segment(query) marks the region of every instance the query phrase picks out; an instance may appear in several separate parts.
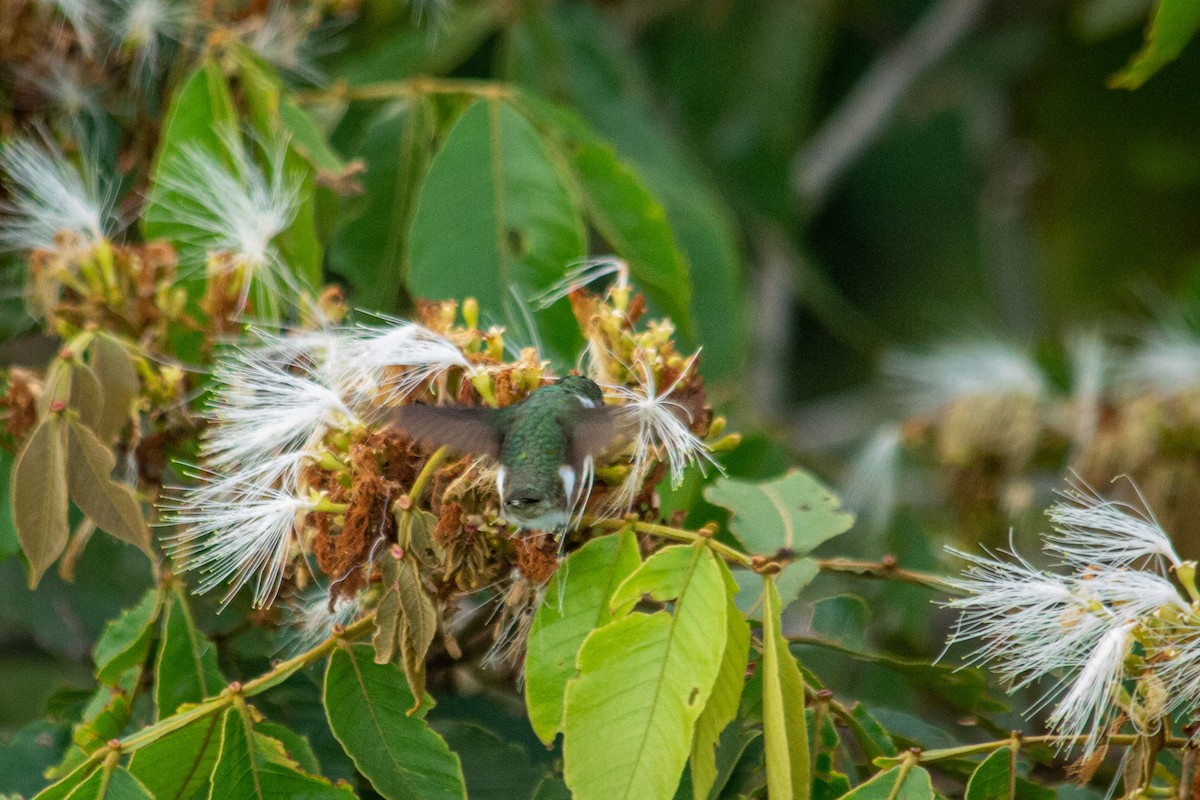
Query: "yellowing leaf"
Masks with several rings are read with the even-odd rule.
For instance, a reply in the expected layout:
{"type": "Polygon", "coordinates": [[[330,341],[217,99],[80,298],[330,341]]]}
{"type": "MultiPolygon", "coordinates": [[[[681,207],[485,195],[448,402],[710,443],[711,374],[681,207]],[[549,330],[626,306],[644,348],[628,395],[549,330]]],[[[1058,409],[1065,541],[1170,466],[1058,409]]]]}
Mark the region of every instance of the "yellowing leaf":
{"type": "Polygon", "coordinates": [[[541,740],[549,746],[561,729],[565,691],[568,680],[576,675],[576,661],[579,649],[590,632],[610,621],[609,600],[617,586],[637,568],[640,562],[636,540],[630,532],[595,538],[570,555],[555,573],[545,590],[548,600],[539,606],[530,630],[525,665],[525,697],[531,725],[541,740]]]}
{"type": "Polygon", "coordinates": [[[565,780],[576,800],[615,800],[626,798],[669,800],[674,794],[689,753],[696,721],[705,707],[719,672],[727,634],[726,615],[728,604],[723,578],[711,550],[701,545],[668,547],[651,557],[621,585],[611,601],[618,618],[588,635],[578,656],[579,676],[568,683],[564,735],[565,780]],[[661,601],[674,600],[674,613],[659,611],[653,614],[631,613],[632,599],[645,594],[661,601]]]}
{"type": "Polygon", "coordinates": [[[69,420],[69,455],[67,473],[70,496],[80,510],[100,528],[120,539],[136,546],[152,557],[149,529],[143,517],[140,505],[130,489],[112,479],[111,474],[116,461],[113,454],[88,427],[75,420],[69,420]]]}
{"type": "Polygon", "coordinates": [[[45,571],[64,550],[69,536],[65,421],[61,414],[54,413],[44,419],[33,431],[13,468],[12,493],[13,514],[17,535],[30,566],[29,586],[34,589],[45,571]]]}
{"type": "Polygon", "coordinates": [[[110,442],[129,421],[132,404],[140,391],[140,381],[132,358],[123,346],[110,336],[102,333],[96,336],[90,351],[90,366],[102,389],[104,399],[104,405],[97,423],[93,427],[102,442],[110,442]]]}
{"type": "Polygon", "coordinates": [[[703,712],[697,722],[691,750],[691,774],[694,800],[705,800],[717,777],[717,769],[715,749],[722,732],[736,716],[745,683],[745,674],[749,656],[750,628],[733,601],[739,586],[723,562],[717,561],[725,585],[727,638],[717,679],[703,712]]]}
{"type": "Polygon", "coordinates": [[[803,679],[782,635],[780,627],[781,602],[772,578],[764,577],[764,585],[762,675],[763,697],[762,708],[768,792],[772,800],[808,800],[810,794],[809,755],[803,679]]]}
{"type": "Polygon", "coordinates": [[[423,587],[417,565],[412,558],[397,559],[385,554],[382,570],[384,594],[379,603],[372,643],[375,650],[375,663],[383,664],[399,661],[405,672],[406,678],[415,701],[408,713],[412,714],[420,709],[425,695],[425,657],[437,630],[437,608],[423,587]]]}

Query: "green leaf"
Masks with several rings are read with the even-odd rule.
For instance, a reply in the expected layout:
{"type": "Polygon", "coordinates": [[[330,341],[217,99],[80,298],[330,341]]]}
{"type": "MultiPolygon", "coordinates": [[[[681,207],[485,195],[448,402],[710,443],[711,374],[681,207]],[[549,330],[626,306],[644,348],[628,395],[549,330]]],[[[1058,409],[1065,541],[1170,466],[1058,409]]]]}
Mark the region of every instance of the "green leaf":
{"type": "Polygon", "coordinates": [[[40,422],[30,435],[13,468],[12,487],[13,517],[18,537],[29,564],[29,588],[34,589],[46,570],[64,550],[69,536],[65,419],[61,414],[53,413],[40,422]]]}
{"type": "Polygon", "coordinates": [[[344,276],[352,286],[355,306],[386,312],[396,312],[408,267],[408,239],[418,191],[429,164],[436,127],[436,113],[430,100],[422,95],[409,100],[394,102],[380,109],[368,126],[357,156],[366,162],[366,171],[362,177],[364,203],[358,213],[334,233],[328,252],[330,267],[335,274],[344,276]]]}
{"type": "MultiPolygon", "coordinates": [[[[491,98],[476,101],[458,118],[432,162],[419,196],[409,241],[410,288],[417,296],[430,299],[476,297],[484,314],[522,330],[523,324],[518,304],[551,285],[563,275],[566,267],[585,256],[583,221],[548,148],[530,124],[506,102],[491,98]]],[[[568,303],[562,299],[547,310],[533,313],[545,344],[560,357],[573,364],[582,339],[568,303]]]]}
{"type": "Polygon", "coordinates": [[[102,769],[97,769],[85,780],[69,791],[63,791],[58,783],[36,796],[35,800],[55,800],[59,798],[73,800],[157,800],[142,784],[123,767],[117,767],[109,773],[102,769]]]}
{"type": "Polygon", "coordinates": [[[73,359],[70,363],[70,395],[66,406],[77,411],[83,424],[91,428],[99,424],[103,415],[105,400],[100,382],[94,372],[87,365],[73,359]]]}
{"type": "Polygon", "coordinates": [[[67,464],[67,476],[70,497],[84,514],[101,529],[126,542],[135,545],[153,559],[149,529],[143,517],[140,505],[130,489],[111,478],[116,458],[90,428],[73,419],[69,423],[69,456],[67,464]]]}
{"type": "Polygon", "coordinates": [[[772,555],[782,550],[803,556],[825,541],[848,530],[853,524],[854,515],[840,510],[840,499],[806,472],[791,470],[782,477],[766,482],[751,482],[722,478],[705,490],[705,497],[709,502],[730,509],[733,513],[729,528],[748,551],[755,554],[772,555]]]}
{"type": "Polygon", "coordinates": [[[667,547],[646,560],[618,589],[610,603],[615,619],[587,636],[578,656],[579,676],[568,682],[564,734],[565,780],[578,800],[609,800],[618,796],[668,800],[673,796],[688,755],[697,718],[701,715],[718,676],[727,633],[727,601],[722,574],[711,551],[704,545],[667,547]],[[644,594],[662,602],[674,600],[674,612],[629,613],[644,594]]]}
{"type": "Polygon", "coordinates": [[[45,771],[59,761],[69,741],[69,733],[65,726],[37,720],[18,730],[5,744],[0,745],[0,792],[14,792],[31,798],[47,782],[42,776],[45,771]]]}
{"type": "Polygon", "coordinates": [[[219,692],[226,684],[218,669],[216,649],[196,627],[184,597],[182,586],[176,583],[164,601],[161,640],[155,667],[156,720],[173,714],[182,703],[196,703],[219,692]]]}
{"type": "Polygon", "coordinates": [[[150,651],[150,642],[160,606],[160,594],[157,589],[150,589],[133,608],[126,608],[118,618],[108,621],[92,655],[92,660],[96,661],[96,680],[111,687],[125,670],[143,662],[150,651]]]}
{"type": "Polygon", "coordinates": [[[549,746],[562,727],[564,695],[568,680],[576,675],[576,660],[581,645],[592,630],[608,623],[612,617],[608,602],[617,586],[637,568],[640,562],[637,543],[632,533],[625,532],[593,539],[569,556],[547,585],[546,597],[561,598],[561,602],[542,602],[537,610],[529,633],[525,664],[525,697],[531,725],[541,740],[549,746]]]}
{"type": "Polygon", "coordinates": [[[415,704],[403,672],[392,664],[375,665],[371,647],[364,644],[337,648],[331,655],[325,677],[325,707],[332,731],[358,769],[387,800],[465,798],[466,793],[462,769],[458,758],[438,735],[418,716],[409,717],[406,712],[415,704]]]}
{"type": "Polygon", "coordinates": [[[13,520],[12,497],[11,492],[14,458],[12,454],[4,450],[0,450],[0,563],[21,550],[20,544],[13,520]]]}
{"type": "Polygon", "coordinates": [[[773,798],[793,798],[797,800],[808,800],[810,793],[809,752],[803,678],[781,632],[781,601],[771,577],[764,577],[763,638],[763,653],[761,662],[763,694],[762,707],[768,793],[773,798]]]}
{"type": "Polygon", "coordinates": [[[737,583],[723,562],[717,561],[725,584],[727,636],[719,672],[711,694],[697,722],[692,744],[690,761],[693,795],[694,800],[705,800],[717,779],[719,772],[715,750],[722,733],[736,717],[745,683],[745,674],[749,656],[750,628],[733,601],[737,590],[737,583]]]}
{"type": "Polygon", "coordinates": [[[223,800],[267,800],[271,798],[305,798],[309,800],[352,800],[356,796],[347,785],[335,786],[325,779],[303,773],[289,756],[280,742],[255,731],[250,708],[234,706],[224,712],[221,728],[220,752],[212,772],[210,796],[223,800]]]}
{"type": "Polygon", "coordinates": [[[132,404],[139,394],[141,386],[133,360],[123,345],[106,333],[98,333],[90,349],[90,366],[99,382],[105,399],[101,415],[94,429],[101,442],[110,442],[130,421],[132,404]]]}
{"type": "Polygon", "coordinates": [[[870,607],[863,598],[848,594],[822,598],[813,605],[811,627],[814,632],[824,637],[831,642],[853,649],[860,650],[865,647],[865,629],[871,618],[870,607]]]}
{"type": "Polygon", "coordinates": [[[1143,48],[1122,71],[1110,79],[1110,86],[1116,88],[1136,89],[1168,63],[1176,58],[1200,28],[1200,4],[1192,0],[1160,0],[1152,21],[1147,31],[1143,48]]]}
{"type": "Polygon", "coordinates": [[[188,800],[196,795],[202,787],[207,787],[220,746],[222,716],[213,714],[189,724],[158,739],[133,753],[128,767],[131,773],[140,780],[157,800],[188,800]]]}
{"type": "Polygon", "coordinates": [[[882,772],[856,787],[850,792],[843,796],[843,800],[934,800],[934,794],[929,774],[926,770],[918,766],[909,767],[901,765],[882,772]]]}
{"type": "Polygon", "coordinates": [[[1054,790],[1040,786],[1019,775],[1017,769],[1018,765],[1010,747],[1002,747],[991,754],[976,768],[968,783],[965,794],[965,800],[1053,800],[1055,794],[1054,790]]]}
{"type": "Polygon", "coordinates": [[[152,174],[150,196],[142,216],[143,234],[148,239],[161,238],[176,241],[186,241],[191,228],[182,220],[176,220],[162,208],[163,197],[158,178],[166,164],[179,157],[186,147],[198,148],[221,159],[225,159],[226,147],[220,136],[237,130],[238,120],[237,113],[219,64],[213,60],[205,60],[183,83],[172,100],[161,136],[152,174]]]}
{"type": "Polygon", "coordinates": [[[529,800],[550,772],[546,766],[534,763],[525,747],[504,739],[493,731],[472,723],[454,721],[438,727],[448,744],[459,757],[462,762],[468,797],[472,800],[529,800]]]}
{"type": "Polygon", "coordinates": [[[644,292],[653,304],[672,319],[681,333],[690,340],[696,338],[691,307],[692,287],[687,259],[678,247],[661,203],[647,187],[637,171],[618,157],[613,148],[590,130],[584,121],[566,110],[527,96],[520,98],[520,105],[546,127],[566,152],[584,202],[589,221],[618,255],[628,263],[635,286],[644,292]]]}
{"type": "Polygon", "coordinates": [[[297,763],[302,770],[311,774],[321,774],[320,766],[317,758],[307,737],[284,725],[271,722],[260,722],[255,727],[256,731],[278,741],[283,746],[288,757],[297,763]]]}
{"type": "Polygon", "coordinates": [[[870,713],[863,704],[855,702],[850,710],[852,718],[858,726],[853,731],[864,750],[870,755],[876,752],[885,757],[895,757],[898,753],[897,747],[885,728],[870,713]]]}

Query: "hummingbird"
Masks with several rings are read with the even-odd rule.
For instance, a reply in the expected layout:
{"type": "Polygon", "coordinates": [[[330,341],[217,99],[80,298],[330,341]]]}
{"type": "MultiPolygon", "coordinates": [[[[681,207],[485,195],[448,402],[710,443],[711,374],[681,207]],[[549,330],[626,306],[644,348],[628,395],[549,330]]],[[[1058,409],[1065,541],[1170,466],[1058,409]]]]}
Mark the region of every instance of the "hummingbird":
{"type": "Polygon", "coordinates": [[[616,407],[606,406],[600,386],[585,376],[568,376],[531,392],[524,400],[503,408],[453,406],[405,405],[393,410],[386,424],[402,429],[419,442],[434,446],[444,445],[459,452],[487,455],[499,462],[496,480],[504,518],[523,529],[554,530],[565,526],[590,488],[593,460],[620,432],[616,407]]]}

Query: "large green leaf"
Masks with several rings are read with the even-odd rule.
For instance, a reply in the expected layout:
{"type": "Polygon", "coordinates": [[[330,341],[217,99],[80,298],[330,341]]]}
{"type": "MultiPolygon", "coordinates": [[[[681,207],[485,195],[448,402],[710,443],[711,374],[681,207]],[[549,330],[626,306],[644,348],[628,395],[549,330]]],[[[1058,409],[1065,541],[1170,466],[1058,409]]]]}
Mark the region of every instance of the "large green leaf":
{"type": "Polygon", "coordinates": [[[575,676],[577,654],[588,634],[611,621],[609,602],[616,587],[636,569],[640,561],[636,539],[630,532],[595,538],[570,555],[547,585],[546,599],[538,609],[529,634],[525,664],[525,697],[531,725],[541,740],[549,746],[562,726],[564,694],[568,680],[575,676]]]}
{"type": "Polygon", "coordinates": [[[764,577],[763,648],[761,663],[763,695],[762,708],[768,791],[772,798],[807,800],[810,795],[809,752],[803,678],[782,634],[780,615],[783,607],[771,577],[764,577]]]}
{"type": "MultiPolygon", "coordinates": [[[[484,314],[520,330],[524,328],[519,304],[562,277],[566,268],[585,256],[583,221],[549,148],[530,124],[507,102],[493,98],[477,100],[460,115],[432,162],[419,196],[409,240],[409,277],[412,293],[427,299],[476,297],[484,314]]],[[[568,303],[562,299],[548,309],[534,313],[543,342],[566,363],[574,363],[582,339],[568,303]]]]}
{"type": "Polygon", "coordinates": [[[418,191],[429,163],[436,126],[436,115],[432,102],[422,95],[411,99],[387,104],[372,118],[356,155],[365,162],[366,171],[362,177],[364,192],[358,213],[335,231],[328,252],[330,268],[334,273],[345,277],[352,287],[352,298],[357,307],[386,312],[396,312],[408,267],[408,239],[418,191]]]}
{"type": "Polygon", "coordinates": [[[723,478],[705,490],[705,498],[711,503],[730,509],[733,513],[729,528],[748,551],[755,554],[772,555],[782,550],[795,555],[805,555],[825,541],[849,529],[853,525],[854,515],[840,510],[839,498],[806,472],[791,470],[782,477],[766,482],[752,482],[723,478]]]}
{"type": "Polygon", "coordinates": [[[690,762],[693,796],[694,800],[705,800],[717,779],[719,772],[715,749],[723,732],[736,716],[745,683],[745,674],[749,656],[750,629],[734,601],[738,586],[725,564],[718,561],[726,592],[726,609],[727,638],[717,679],[703,712],[697,721],[692,746],[690,762]]]}
{"type": "Polygon", "coordinates": [[[177,92],[171,103],[155,157],[150,196],[142,216],[143,233],[147,239],[161,238],[185,242],[191,230],[183,221],[177,221],[161,207],[165,195],[157,188],[157,177],[165,165],[180,157],[185,148],[196,148],[223,159],[226,149],[221,137],[237,129],[237,112],[220,66],[215,60],[207,60],[194,70],[177,92]]]}
{"type": "Polygon", "coordinates": [[[41,422],[30,435],[13,468],[12,481],[13,516],[18,537],[29,564],[29,587],[35,588],[46,570],[64,550],[69,537],[65,417],[58,413],[53,413],[41,422]]]}
{"type": "Polygon", "coordinates": [[[69,741],[69,734],[65,726],[39,720],[20,729],[0,747],[0,792],[12,792],[29,798],[47,783],[42,774],[58,761],[69,741]]]}
{"type": "Polygon", "coordinates": [[[196,703],[219,692],[226,685],[218,668],[216,650],[194,623],[181,586],[176,584],[163,603],[161,640],[155,667],[155,698],[158,719],[171,715],[182,703],[196,703]]]}
{"type": "Polygon", "coordinates": [[[645,561],[618,589],[611,602],[615,620],[589,634],[578,656],[579,676],[568,683],[564,735],[565,780],[577,800],[617,800],[621,798],[669,799],[673,796],[688,756],[697,718],[701,715],[719,673],[727,635],[726,615],[728,603],[722,574],[711,551],[704,545],[667,547],[645,561]],[[645,594],[662,603],[674,599],[674,612],[629,613],[645,594]]]}
{"type": "Polygon", "coordinates": [[[925,769],[918,766],[907,768],[902,765],[884,771],[856,787],[850,792],[843,796],[843,800],[932,800],[935,796],[929,774],[925,769]]]}
{"type": "Polygon", "coordinates": [[[1200,28],[1200,4],[1192,0],[1159,0],[1158,7],[1147,31],[1145,43],[1142,49],[1125,68],[1111,79],[1110,85],[1121,88],[1136,89],[1168,63],[1176,58],[1200,28]]]}
{"type": "Polygon", "coordinates": [[[1037,785],[1020,775],[1018,771],[1018,763],[1010,747],[1002,747],[990,754],[974,771],[967,785],[964,800],[1053,800],[1055,794],[1054,790],[1037,785]]]}
{"type": "Polygon", "coordinates": [[[504,739],[493,731],[478,725],[458,721],[439,726],[439,730],[462,763],[468,795],[471,800],[528,800],[551,773],[545,765],[535,763],[526,749],[520,745],[504,739]]]}
{"type": "Polygon", "coordinates": [[[356,797],[348,786],[335,786],[325,779],[303,773],[279,741],[256,731],[252,713],[248,707],[235,705],[224,712],[221,728],[220,752],[212,770],[210,797],[225,800],[273,800],[277,798],[304,798],[308,800],[352,800],[356,797]]]}
{"type": "Polygon", "coordinates": [[[458,758],[420,716],[408,716],[407,711],[415,705],[403,671],[392,664],[374,664],[374,651],[367,644],[337,648],[331,655],[325,677],[325,706],[331,729],[360,772],[369,779],[375,790],[389,800],[439,800],[446,798],[465,800],[466,794],[463,772],[458,758]]]}
{"type": "Polygon", "coordinates": [[[189,724],[158,739],[134,753],[129,764],[129,771],[142,782],[157,800],[188,800],[196,795],[202,787],[208,786],[221,743],[221,714],[213,714],[189,724]]]}
{"type": "Polygon", "coordinates": [[[612,147],[591,131],[582,119],[563,109],[526,95],[520,98],[521,107],[529,112],[539,124],[546,126],[566,154],[584,203],[589,221],[618,255],[625,259],[636,287],[644,292],[654,307],[670,317],[684,337],[695,340],[695,333],[691,304],[692,288],[688,262],[678,246],[661,203],[647,187],[635,168],[620,159],[612,147]]]}
{"type": "Polygon", "coordinates": [[[636,71],[637,57],[628,50],[627,40],[589,6],[582,4],[555,4],[541,21],[539,8],[526,8],[522,23],[509,27],[509,74],[544,97],[567,98],[600,137],[613,145],[620,157],[637,168],[646,185],[663,204],[674,237],[691,268],[692,312],[706,354],[700,366],[708,378],[735,379],[743,365],[748,340],[741,259],[732,215],[695,161],[663,122],[647,80],[636,71]]]}

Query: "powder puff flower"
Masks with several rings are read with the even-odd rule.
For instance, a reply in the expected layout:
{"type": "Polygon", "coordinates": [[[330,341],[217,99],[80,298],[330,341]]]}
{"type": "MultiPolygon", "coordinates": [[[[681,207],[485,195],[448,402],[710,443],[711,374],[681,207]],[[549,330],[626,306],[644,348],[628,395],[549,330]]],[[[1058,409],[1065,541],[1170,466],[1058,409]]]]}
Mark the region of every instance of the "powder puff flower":
{"type": "Polygon", "coordinates": [[[115,9],[111,16],[110,29],[114,39],[134,55],[134,77],[139,78],[158,64],[164,46],[169,42],[179,41],[192,18],[188,4],[172,0],[117,0],[115,9]]]}
{"type": "Polygon", "coordinates": [[[452,367],[470,370],[471,366],[458,346],[443,336],[418,325],[400,320],[388,319],[389,325],[381,328],[362,326],[354,329],[355,337],[349,344],[345,358],[348,368],[365,375],[369,375],[382,392],[376,401],[386,406],[405,397],[414,390],[443,374],[452,367]]]}
{"type": "Polygon", "coordinates": [[[1065,564],[1084,569],[1093,564],[1115,567],[1133,566],[1145,558],[1176,567],[1182,563],[1165,531],[1147,508],[1119,501],[1105,499],[1081,482],[1064,491],[1066,501],[1055,504],[1047,512],[1055,531],[1046,538],[1046,550],[1062,557],[1065,564]]]}
{"type": "MultiPolygon", "coordinates": [[[[1124,680],[1139,677],[1125,673],[1125,659],[1131,652],[1140,625],[1189,614],[1190,605],[1172,582],[1157,570],[1131,569],[1148,561],[1181,564],[1164,532],[1148,514],[1075,487],[1070,494],[1071,503],[1057,506],[1049,512],[1056,531],[1046,537],[1045,551],[1061,557],[1068,573],[1050,572],[1036,567],[1013,552],[1010,560],[956,553],[969,562],[966,571],[951,584],[964,595],[945,604],[962,612],[950,637],[950,644],[972,642],[976,648],[967,663],[989,665],[1012,690],[1046,677],[1054,681],[1032,710],[1049,708],[1048,726],[1068,740],[1083,740],[1085,757],[1095,751],[1109,731],[1120,709],[1119,690],[1124,680]]],[[[1176,667],[1180,676],[1189,670],[1176,667]]]]}
{"type": "Polygon", "coordinates": [[[201,253],[183,254],[186,259],[205,262],[210,274],[239,274],[241,281],[238,311],[245,311],[253,291],[256,311],[278,319],[282,299],[294,303],[300,292],[300,282],[283,258],[274,240],[292,225],[300,206],[300,176],[285,169],[286,141],[277,141],[262,148],[266,168],[261,168],[237,135],[226,134],[223,139],[228,160],[195,146],[187,146],[169,158],[160,173],[155,190],[158,201],[148,209],[147,219],[169,225],[183,244],[201,253]]]}
{"type": "Polygon", "coordinates": [[[874,432],[850,463],[844,483],[842,493],[844,506],[857,512],[859,519],[872,530],[880,530],[886,527],[890,521],[895,502],[902,439],[900,425],[883,425],[874,432]]]}
{"type": "Polygon", "coordinates": [[[984,395],[1022,395],[1040,397],[1046,389],[1045,378],[1032,358],[1023,351],[999,342],[982,341],[978,342],[945,344],[928,353],[895,352],[888,355],[883,362],[883,373],[906,386],[907,404],[913,414],[930,414],[962,398],[984,395]]]}
{"type": "Polygon", "coordinates": [[[608,396],[619,401],[616,411],[619,425],[630,432],[632,447],[629,473],[613,497],[610,507],[615,511],[628,510],[653,466],[658,461],[666,461],[672,486],[676,488],[681,484],[687,467],[696,463],[703,473],[708,465],[723,471],[706,443],[690,430],[690,413],[679,403],[669,398],[694,367],[694,357],[680,372],[674,382],[661,392],[657,386],[651,367],[643,363],[634,372],[640,380],[637,388],[615,385],[604,386],[608,396]]]}
{"type": "Polygon", "coordinates": [[[245,26],[244,42],[254,53],[283,72],[303,81],[313,84],[322,84],[326,77],[317,62],[323,50],[313,35],[316,20],[312,18],[305,12],[292,7],[284,2],[273,2],[265,16],[253,20],[245,26]]]}
{"type": "Polygon", "coordinates": [[[1182,394],[1200,389],[1200,338],[1179,325],[1164,327],[1150,334],[1139,349],[1125,363],[1118,376],[1126,394],[1133,396],[1155,393],[1171,396],[1182,394]]]}
{"type": "Polygon", "coordinates": [[[115,223],[114,208],[115,194],[102,191],[97,175],[85,160],[82,171],[70,164],[62,154],[50,145],[44,147],[23,139],[16,139],[6,144],[0,152],[0,168],[8,180],[10,199],[0,207],[5,216],[0,221],[0,246],[10,250],[56,249],[65,233],[81,244],[91,246],[102,242],[115,223]]]}

